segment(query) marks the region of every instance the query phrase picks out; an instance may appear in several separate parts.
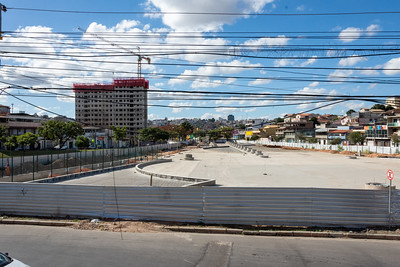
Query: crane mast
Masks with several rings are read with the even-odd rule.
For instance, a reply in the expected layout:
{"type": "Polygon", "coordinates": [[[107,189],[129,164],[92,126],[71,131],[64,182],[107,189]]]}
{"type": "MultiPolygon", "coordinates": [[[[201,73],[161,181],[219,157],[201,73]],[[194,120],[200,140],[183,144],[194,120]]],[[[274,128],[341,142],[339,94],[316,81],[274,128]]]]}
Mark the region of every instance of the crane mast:
{"type": "Polygon", "coordinates": [[[151,65],[151,60],[149,57],[143,56],[140,53],[140,47],[137,47],[138,51],[138,53],[136,53],[132,51],[131,50],[117,44],[102,37],[95,33],[87,32],[81,28],[79,26],[78,30],[83,31],[81,32],[89,34],[103,41],[112,45],[113,46],[117,47],[134,55],[138,56],[137,67],[137,77],[140,78],[142,77],[141,73],[142,65],[142,61],[143,59],[147,61],[149,65],[150,63],[151,65]]]}

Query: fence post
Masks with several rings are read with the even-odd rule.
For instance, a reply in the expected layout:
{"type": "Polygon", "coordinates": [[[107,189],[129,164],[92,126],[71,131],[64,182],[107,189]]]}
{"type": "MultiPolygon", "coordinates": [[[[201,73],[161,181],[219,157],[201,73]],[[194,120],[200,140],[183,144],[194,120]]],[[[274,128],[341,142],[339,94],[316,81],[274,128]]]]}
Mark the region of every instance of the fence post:
{"type": "Polygon", "coordinates": [[[35,156],[33,153],[32,158],[33,156],[32,169],[32,179],[34,182],[35,178],[34,173],[35,160],[34,156],[35,156]]]}
{"type": "Polygon", "coordinates": [[[105,158],[104,157],[104,153],[105,149],[103,149],[102,152],[102,160],[103,158],[102,163],[102,169],[104,169],[104,162],[105,158]]]}
{"type": "Polygon", "coordinates": [[[13,177],[14,169],[13,158],[11,149],[10,148],[11,163],[11,182],[13,182],[13,177]]]}
{"type": "Polygon", "coordinates": [[[51,167],[50,176],[51,178],[53,175],[52,171],[53,165],[52,167],[53,159],[52,161],[53,155],[51,152],[50,157],[50,169],[51,167]]]}

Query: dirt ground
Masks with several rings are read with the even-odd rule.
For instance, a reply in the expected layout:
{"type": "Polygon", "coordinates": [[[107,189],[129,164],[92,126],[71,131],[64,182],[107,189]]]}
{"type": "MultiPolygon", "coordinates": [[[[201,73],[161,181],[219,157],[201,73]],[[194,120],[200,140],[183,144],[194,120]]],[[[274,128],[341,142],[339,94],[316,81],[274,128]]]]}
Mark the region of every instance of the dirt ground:
{"type": "Polygon", "coordinates": [[[96,221],[92,222],[91,220],[82,220],[78,222],[78,224],[71,227],[75,229],[86,230],[94,230],[116,232],[121,232],[119,231],[126,232],[142,233],[155,232],[167,232],[168,230],[164,228],[168,225],[164,224],[160,224],[155,222],[131,221],[122,221],[106,220],[96,221]]]}

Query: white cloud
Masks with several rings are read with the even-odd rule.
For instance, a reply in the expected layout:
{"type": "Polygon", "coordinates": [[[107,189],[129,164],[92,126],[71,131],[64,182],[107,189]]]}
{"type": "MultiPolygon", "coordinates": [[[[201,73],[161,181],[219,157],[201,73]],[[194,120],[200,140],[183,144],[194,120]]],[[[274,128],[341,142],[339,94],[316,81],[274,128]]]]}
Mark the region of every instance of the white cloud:
{"type": "Polygon", "coordinates": [[[376,24],[371,24],[364,30],[360,28],[350,27],[349,27],[341,31],[338,37],[343,42],[350,42],[354,41],[358,39],[363,35],[370,37],[376,34],[376,32],[381,30],[380,26],[376,24]]]}
{"type": "Polygon", "coordinates": [[[290,59],[278,59],[280,60],[275,60],[274,62],[274,66],[277,67],[281,67],[290,65],[294,65],[296,62],[296,60],[290,59]]]}
{"type": "Polygon", "coordinates": [[[244,112],[247,113],[255,112],[256,110],[256,108],[252,108],[250,109],[245,109],[244,112]]]}
{"type": "Polygon", "coordinates": [[[319,82],[313,82],[308,85],[311,87],[315,87],[319,85],[319,82]]]}
{"type": "Polygon", "coordinates": [[[201,117],[202,120],[210,119],[214,118],[218,119],[217,118],[224,116],[221,114],[216,114],[208,113],[204,113],[201,117]]]}
{"type": "Polygon", "coordinates": [[[400,57],[396,58],[394,58],[385,63],[383,67],[383,73],[387,75],[393,75],[400,74],[400,57]]]}
{"type": "Polygon", "coordinates": [[[310,65],[315,63],[317,59],[317,56],[312,56],[312,57],[307,60],[308,61],[303,62],[300,66],[302,66],[302,67],[310,65]]]}
{"type": "Polygon", "coordinates": [[[256,79],[256,80],[249,82],[249,85],[253,86],[257,85],[261,85],[268,84],[273,80],[269,79],[256,79]]]}
{"type": "Polygon", "coordinates": [[[342,58],[339,62],[339,65],[342,66],[352,66],[358,64],[360,62],[367,61],[367,58],[363,57],[358,57],[357,55],[353,55],[346,58],[342,58]]]}
{"type": "Polygon", "coordinates": [[[180,13],[188,12],[209,13],[244,13],[257,13],[262,12],[267,3],[271,3],[275,0],[221,0],[217,1],[213,0],[204,0],[200,1],[196,0],[148,0],[147,5],[148,10],[154,11],[158,10],[162,12],[177,12],[173,14],[163,14],[161,15],[163,23],[175,30],[184,31],[216,31],[222,29],[223,25],[232,23],[239,18],[243,18],[247,16],[228,16],[208,14],[191,15],[179,14],[180,13]]]}
{"type": "Polygon", "coordinates": [[[221,62],[211,63],[208,65],[200,67],[196,70],[185,70],[182,74],[175,78],[169,80],[169,84],[173,85],[177,84],[181,84],[188,80],[192,80],[196,78],[191,84],[191,88],[213,88],[218,87],[225,84],[229,84],[233,83],[236,79],[232,78],[228,78],[224,81],[218,80],[212,80],[207,76],[229,75],[236,74],[242,72],[246,70],[251,70],[253,66],[254,68],[262,66],[259,63],[253,64],[248,61],[233,60],[229,62],[221,62]],[[244,66],[248,67],[247,69],[239,68],[234,67],[236,66],[244,66]],[[200,79],[195,77],[201,75],[200,79]]]}
{"type": "Polygon", "coordinates": [[[328,79],[329,79],[338,83],[340,83],[344,81],[350,76],[354,73],[353,72],[352,70],[335,70],[335,71],[330,74],[329,73],[328,79]]]}
{"type": "Polygon", "coordinates": [[[361,102],[352,101],[348,102],[343,103],[343,106],[347,107],[349,109],[359,110],[360,109],[366,107],[366,106],[365,102],[361,102]]]}
{"type": "Polygon", "coordinates": [[[381,29],[382,28],[378,25],[376,24],[373,24],[369,25],[366,29],[366,33],[364,33],[368,36],[372,36],[376,34],[376,31],[380,31],[381,29]]]}
{"type": "Polygon", "coordinates": [[[221,108],[216,108],[215,111],[218,112],[226,113],[230,113],[234,112],[238,110],[238,108],[232,108],[225,107],[221,108]]]}
{"type": "Polygon", "coordinates": [[[365,68],[362,70],[360,70],[360,73],[364,75],[370,76],[375,75],[379,75],[379,72],[375,69],[365,68]]]}
{"type": "Polygon", "coordinates": [[[173,102],[168,105],[171,107],[172,107],[172,113],[179,113],[183,111],[184,109],[185,108],[179,106],[192,106],[192,104],[187,102],[173,102]]]}
{"type": "Polygon", "coordinates": [[[257,50],[259,46],[268,46],[266,47],[275,46],[282,46],[287,45],[288,41],[289,43],[290,38],[288,38],[284,35],[279,35],[276,37],[268,37],[256,39],[252,39],[245,42],[244,41],[244,45],[249,46],[250,50],[251,49],[257,50]]]}
{"type": "Polygon", "coordinates": [[[362,31],[360,28],[350,27],[347,28],[341,31],[339,35],[339,40],[340,38],[342,42],[351,42],[358,39],[361,35],[362,31]]]}
{"type": "Polygon", "coordinates": [[[297,7],[296,10],[299,11],[304,11],[305,9],[305,5],[301,5],[297,7]]]}

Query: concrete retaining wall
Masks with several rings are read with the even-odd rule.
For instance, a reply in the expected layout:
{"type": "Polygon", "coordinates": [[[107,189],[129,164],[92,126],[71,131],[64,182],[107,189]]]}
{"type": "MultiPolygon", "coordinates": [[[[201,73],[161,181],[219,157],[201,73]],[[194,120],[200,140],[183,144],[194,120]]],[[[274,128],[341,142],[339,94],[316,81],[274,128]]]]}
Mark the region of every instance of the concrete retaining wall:
{"type": "Polygon", "coordinates": [[[215,185],[216,180],[212,179],[196,178],[171,175],[163,174],[156,173],[143,170],[144,167],[154,164],[159,164],[168,162],[172,162],[172,159],[159,159],[161,160],[157,160],[138,164],[136,167],[136,170],[141,173],[147,175],[165,179],[171,179],[190,182],[192,183],[184,187],[201,186],[206,186],[215,185]]]}

